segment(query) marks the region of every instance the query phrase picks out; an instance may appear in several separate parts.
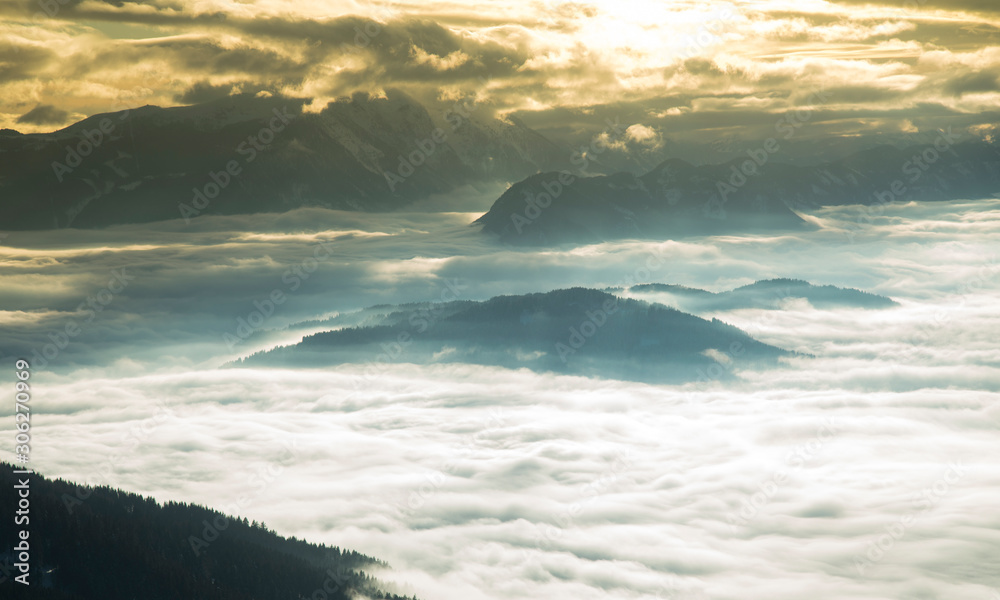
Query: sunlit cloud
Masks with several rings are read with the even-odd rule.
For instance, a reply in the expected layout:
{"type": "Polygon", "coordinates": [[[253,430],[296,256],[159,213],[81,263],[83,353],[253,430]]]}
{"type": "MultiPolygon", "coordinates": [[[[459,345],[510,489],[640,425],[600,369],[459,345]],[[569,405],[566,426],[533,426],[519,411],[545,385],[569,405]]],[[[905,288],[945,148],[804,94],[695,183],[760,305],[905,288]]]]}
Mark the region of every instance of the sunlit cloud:
{"type": "MultiPolygon", "coordinates": [[[[286,94],[325,102],[360,89],[373,92],[392,87],[404,88],[425,101],[474,91],[498,113],[522,111],[547,114],[553,135],[561,126],[558,112],[635,103],[662,118],[642,125],[671,131],[677,113],[731,109],[775,113],[794,105],[794,90],[852,86],[857,92],[840,97],[835,108],[876,114],[903,107],[926,122],[946,118],[930,109],[937,106],[968,115],[992,108],[1000,92],[985,78],[954,71],[954,65],[995,74],[999,68],[997,14],[975,1],[952,9],[931,3],[910,10],[895,3],[791,3],[776,1],[714,4],[625,2],[481,2],[474,7],[452,3],[257,2],[250,4],[210,4],[181,1],[158,4],[88,2],[58,7],[56,14],[37,16],[8,7],[0,18],[0,41],[20,58],[0,73],[0,125],[27,132],[47,130],[124,103],[170,105],[238,93],[286,94]],[[718,66],[719,72],[679,73],[678,67],[694,57],[718,66]],[[657,107],[664,95],[688,97],[680,107],[657,107]]],[[[884,120],[884,131],[901,131],[895,117],[884,120]]]]}

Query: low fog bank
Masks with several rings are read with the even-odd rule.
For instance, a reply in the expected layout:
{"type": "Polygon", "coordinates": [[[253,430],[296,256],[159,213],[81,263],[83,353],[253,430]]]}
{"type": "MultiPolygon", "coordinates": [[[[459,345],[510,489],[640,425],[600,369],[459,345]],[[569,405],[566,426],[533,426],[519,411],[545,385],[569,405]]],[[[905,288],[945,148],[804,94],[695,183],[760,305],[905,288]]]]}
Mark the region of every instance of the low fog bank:
{"type": "Polygon", "coordinates": [[[252,234],[231,234],[233,222],[189,236],[150,233],[141,243],[118,231],[66,241],[61,250],[28,250],[22,239],[2,248],[4,338],[37,345],[117,268],[134,268],[135,276],[34,381],[33,465],[45,474],[204,504],[264,522],[281,533],[358,549],[393,564],[386,576],[425,598],[624,598],[951,598],[992,599],[1000,585],[994,557],[1000,552],[1000,471],[992,458],[1000,452],[999,268],[995,255],[1000,217],[992,202],[890,207],[851,242],[838,225],[855,218],[851,208],[815,214],[826,229],[808,237],[731,237],[660,243],[629,242],[533,253],[494,247],[466,227],[470,215],[392,217],[393,222],[351,224],[353,233],[322,233],[337,241],[335,250],[269,319],[268,324],[328,316],[374,303],[437,299],[450,282],[470,299],[575,286],[612,287],[627,281],[674,283],[721,291],[770,277],[793,277],[876,292],[900,303],[882,310],[820,309],[800,300],[775,299],[775,306],[709,312],[769,344],[809,354],[769,370],[746,371],[722,354],[712,372],[734,374],[680,386],[660,386],[460,364],[417,366],[401,360],[323,369],[217,369],[218,365],[259,348],[227,347],[221,336],[279,284],[282,272],[317,244],[315,236],[262,226],[252,234]]]}
{"type": "Polygon", "coordinates": [[[0,246],[0,274],[6,283],[0,294],[0,356],[40,356],[39,369],[60,374],[82,372],[110,376],[214,367],[267,347],[230,339],[245,322],[258,331],[380,304],[458,299],[481,300],[504,294],[522,294],[574,287],[606,288],[641,283],[668,283],[721,291],[767,278],[788,277],[860,289],[912,302],[953,304],[969,281],[993,283],[997,267],[994,237],[1000,230],[998,200],[976,202],[894,205],[875,211],[860,206],[823,210],[810,217],[823,226],[819,232],[797,236],[730,236],[659,242],[619,242],[536,252],[502,246],[470,225],[477,213],[418,213],[371,215],[307,209],[283,215],[209,218],[187,226],[181,221],[157,224],[154,228],[119,227],[97,232],[72,230],[10,234],[0,246]]]}

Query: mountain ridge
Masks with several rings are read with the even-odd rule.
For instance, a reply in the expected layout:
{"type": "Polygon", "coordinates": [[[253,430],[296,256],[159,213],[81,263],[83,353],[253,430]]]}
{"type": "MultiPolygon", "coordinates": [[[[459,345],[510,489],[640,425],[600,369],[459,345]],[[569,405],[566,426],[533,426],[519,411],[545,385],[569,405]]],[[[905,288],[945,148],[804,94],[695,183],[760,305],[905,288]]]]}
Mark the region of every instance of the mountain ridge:
{"type": "Polygon", "coordinates": [[[990,196],[1000,191],[1000,148],[990,143],[969,141],[943,146],[938,142],[901,149],[890,146],[865,150],[839,160],[805,168],[772,161],[765,150],[715,165],[694,165],[678,158],[667,159],[643,175],[624,173],[581,178],[565,172],[539,173],[510,187],[475,224],[505,244],[520,246],[547,246],[563,244],[588,244],[627,238],[656,239],[735,233],[801,231],[811,227],[797,213],[827,206],[854,204],[882,205],[902,201],[936,201],[990,196]]]}
{"type": "Polygon", "coordinates": [[[94,115],[53,133],[0,135],[0,229],[19,230],[72,227],[86,228],[194,217],[204,214],[242,214],[285,211],[305,206],[372,212],[395,210],[432,195],[449,193],[463,187],[516,180],[542,169],[559,168],[558,156],[570,156],[562,148],[517,122],[469,112],[461,121],[447,121],[399,90],[388,90],[382,97],[360,93],[333,101],[314,112],[304,99],[239,95],[195,105],[165,108],[150,106],[94,115]]]}
{"type": "MultiPolygon", "coordinates": [[[[110,600],[173,600],[184,598],[211,600],[283,600],[312,597],[316,589],[332,600],[351,600],[360,596],[397,600],[406,599],[384,591],[386,585],[366,574],[362,568],[382,569],[388,566],[382,561],[351,551],[280,536],[263,525],[200,506],[175,502],[160,503],[149,497],[104,486],[86,486],[37,474],[17,474],[11,464],[0,463],[0,482],[7,490],[27,478],[30,488],[30,525],[28,586],[13,582],[13,575],[21,573],[10,556],[17,535],[13,518],[1,520],[0,537],[11,542],[0,551],[0,589],[9,597],[49,600],[82,600],[101,597],[110,600]]],[[[0,495],[0,508],[10,515],[16,514],[17,493],[0,495]]]]}
{"type": "Polygon", "coordinates": [[[740,367],[752,368],[776,365],[779,358],[795,354],[757,341],[739,329],[716,319],[708,320],[665,306],[616,296],[589,288],[571,288],[531,294],[498,296],[481,302],[461,301],[402,311],[389,311],[362,324],[354,324],[305,336],[299,343],[258,352],[227,365],[231,367],[296,365],[300,367],[322,367],[361,362],[387,355],[400,362],[420,364],[463,363],[556,373],[641,381],[675,383],[698,380],[706,370],[718,364],[719,356],[731,356],[740,367]]]}
{"type": "Polygon", "coordinates": [[[759,281],[722,292],[716,292],[676,285],[651,283],[632,286],[628,291],[641,294],[652,293],[666,293],[672,295],[681,310],[698,311],[733,310],[754,308],[771,310],[780,309],[785,300],[804,299],[817,309],[853,308],[868,309],[886,309],[900,305],[893,299],[853,288],[842,288],[830,285],[815,285],[805,280],[784,278],[778,278],[759,281]]]}

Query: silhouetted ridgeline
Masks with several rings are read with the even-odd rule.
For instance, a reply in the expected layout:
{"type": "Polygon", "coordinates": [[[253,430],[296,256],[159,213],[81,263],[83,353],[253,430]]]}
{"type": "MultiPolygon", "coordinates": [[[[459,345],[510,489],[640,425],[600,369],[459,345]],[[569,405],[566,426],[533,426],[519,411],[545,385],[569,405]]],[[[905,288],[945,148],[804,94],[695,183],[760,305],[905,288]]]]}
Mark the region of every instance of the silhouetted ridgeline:
{"type": "Polygon", "coordinates": [[[428,109],[401,91],[388,89],[386,97],[371,97],[362,93],[333,102],[318,114],[302,111],[303,99],[241,95],[185,107],[164,108],[149,106],[93,116],[57,132],[23,135],[13,131],[0,132],[0,223],[3,229],[92,228],[197,216],[287,211],[307,205],[346,210],[381,211],[396,209],[433,194],[443,194],[468,184],[515,181],[539,170],[564,168],[556,159],[571,154],[516,120],[471,117],[447,120],[437,109],[428,109]]]}
{"type": "MultiPolygon", "coordinates": [[[[223,521],[221,513],[199,506],[169,502],[161,505],[151,498],[105,487],[83,488],[62,480],[48,480],[36,474],[30,480],[30,587],[14,582],[11,556],[0,554],[0,575],[7,575],[0,587],[0,597],[63,600],[293,600],[311,597],[326,584],[329,600],[346,600],[360,595],[382,599],[401,598],[384,592],[381,583],[361,571],[365,568],[386,567],[384,563],[353,551],[284,538],[260,525],[239,520],[223,521]],[[200,547],[196,556],[189,536],[202,537],[206,522],[229,523],[209,545],[200,547]]],[[[0,515],[0,553],[11,552],[21,526],[13,523],[17,499],[11,491],[16,482],[11,464],[0,464],[0,515]]]]}
{"type": "Polygon", "coordinates": [[[851,308],[880,309],[899,305],[890,298],[851,288],[841,288],[830,285],[816,286],[806,281],[793,279],[774,279],[756,282],[730,291],[715,293],[704,290],[674,285],[658,284],[645,284],[633,286],[628,290],[637,294],[664,293],[673,295],[684,310],[731,310],[748,308],[779,309],[784,300],[805,299],[813,306],[820,309],[851,308]]]}
{"type": "Polygon", "coordinates": [[[588,243],[621,238],[673,238],[691,235],[801,229],[807,225],[794,211],[823,205],[874,204],[880,195],[890,201],[983,198],[1000,191],[1000,152],[992,143],[943,138],[934,144],[901,149],[886,145],[809,168],[778,163],[763,149],[723,164],[695,165],[672,157],[642,176],[624,172],[592,178],[568,170],[572,153],[514,118],[482,117],[450,118],[397,90],[388,90],[384,98],[361,93],[331,103],[317,114],[303,110],[304,99],[239,95],[190,106],[166,108],[150,106],[95,115],[57,132],[36,135],[0,130],[0,223],[5,230],[95,227],[193,217],[200,215],[271,213],[309,206],[358,211],[390,211],[428,197],[478,185],[517,181],[478,222],[510,244],[588,243]]]}
{"type": "Polygon", "coordinates": [[[372,314],[365,324],[307,336],[298,344],[255,354],[234,364],[238,366],[275,366],[318,367],[349,363],[368,363],[372,368],[395,362],[423,364],[444,363],[464,363],[528,369],[538,371],[654,382],[681,382],[698,380],[706,370],[716,365],[720,356],[728,356],[736,368],[771,366],[790,353],[755,340],[741,330],[717,320],[710,321],[661,305],[617,297],[597,290],[578,288],[518,296],[499,296],[484,302],[457,302],[385,312],[381,317],[372,314]]]}
{"type": "Polygon", "coordinates": [[[884,146],[859,152],[841,160],[810,167],[793,166],[759,158],[759,163],[745,157],[722,164],[696,166],[679,159],[669,159],[641,177],[628,173],[584,178],[553,172],[536,174],[510,187],[477,222],[508,245],[586,244],[625,238],[658,239],[687,236],[803,229],[807,224],[794,212],[824,206],[852,204],[876,205],[902,202],[984,198],[1000,191],[1000,148],[982,141],[957,143],[938,140],[938,144],[901,149],[884,146]]]}

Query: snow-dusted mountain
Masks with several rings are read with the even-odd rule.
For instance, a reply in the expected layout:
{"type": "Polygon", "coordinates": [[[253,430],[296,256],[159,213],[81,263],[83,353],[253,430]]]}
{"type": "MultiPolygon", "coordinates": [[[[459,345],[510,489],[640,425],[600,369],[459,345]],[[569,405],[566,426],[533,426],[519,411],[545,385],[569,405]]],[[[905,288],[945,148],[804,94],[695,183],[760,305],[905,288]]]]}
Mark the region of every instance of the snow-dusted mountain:
{"type": "Polygon", "coordinates": [[[22,229],[107,226],[112,224],[195,217],[201,214],[233,214],[280,211],[310,204],[348,210],[384,211],[399,208],[430,195],[447,193],[463,186],[515,181],[541,170],[561,168],[569,153],[518,122],[451,108],[427,108],[402,92],[392,91],[381,97],[358,94],[332,102],[320,110],[304,106],[304,100],[237,96],[193,106],[166,108],[151,106],[94,116],[54,133],[23,135],[7,129],[0,133],[0,229],[22,229]]]}

